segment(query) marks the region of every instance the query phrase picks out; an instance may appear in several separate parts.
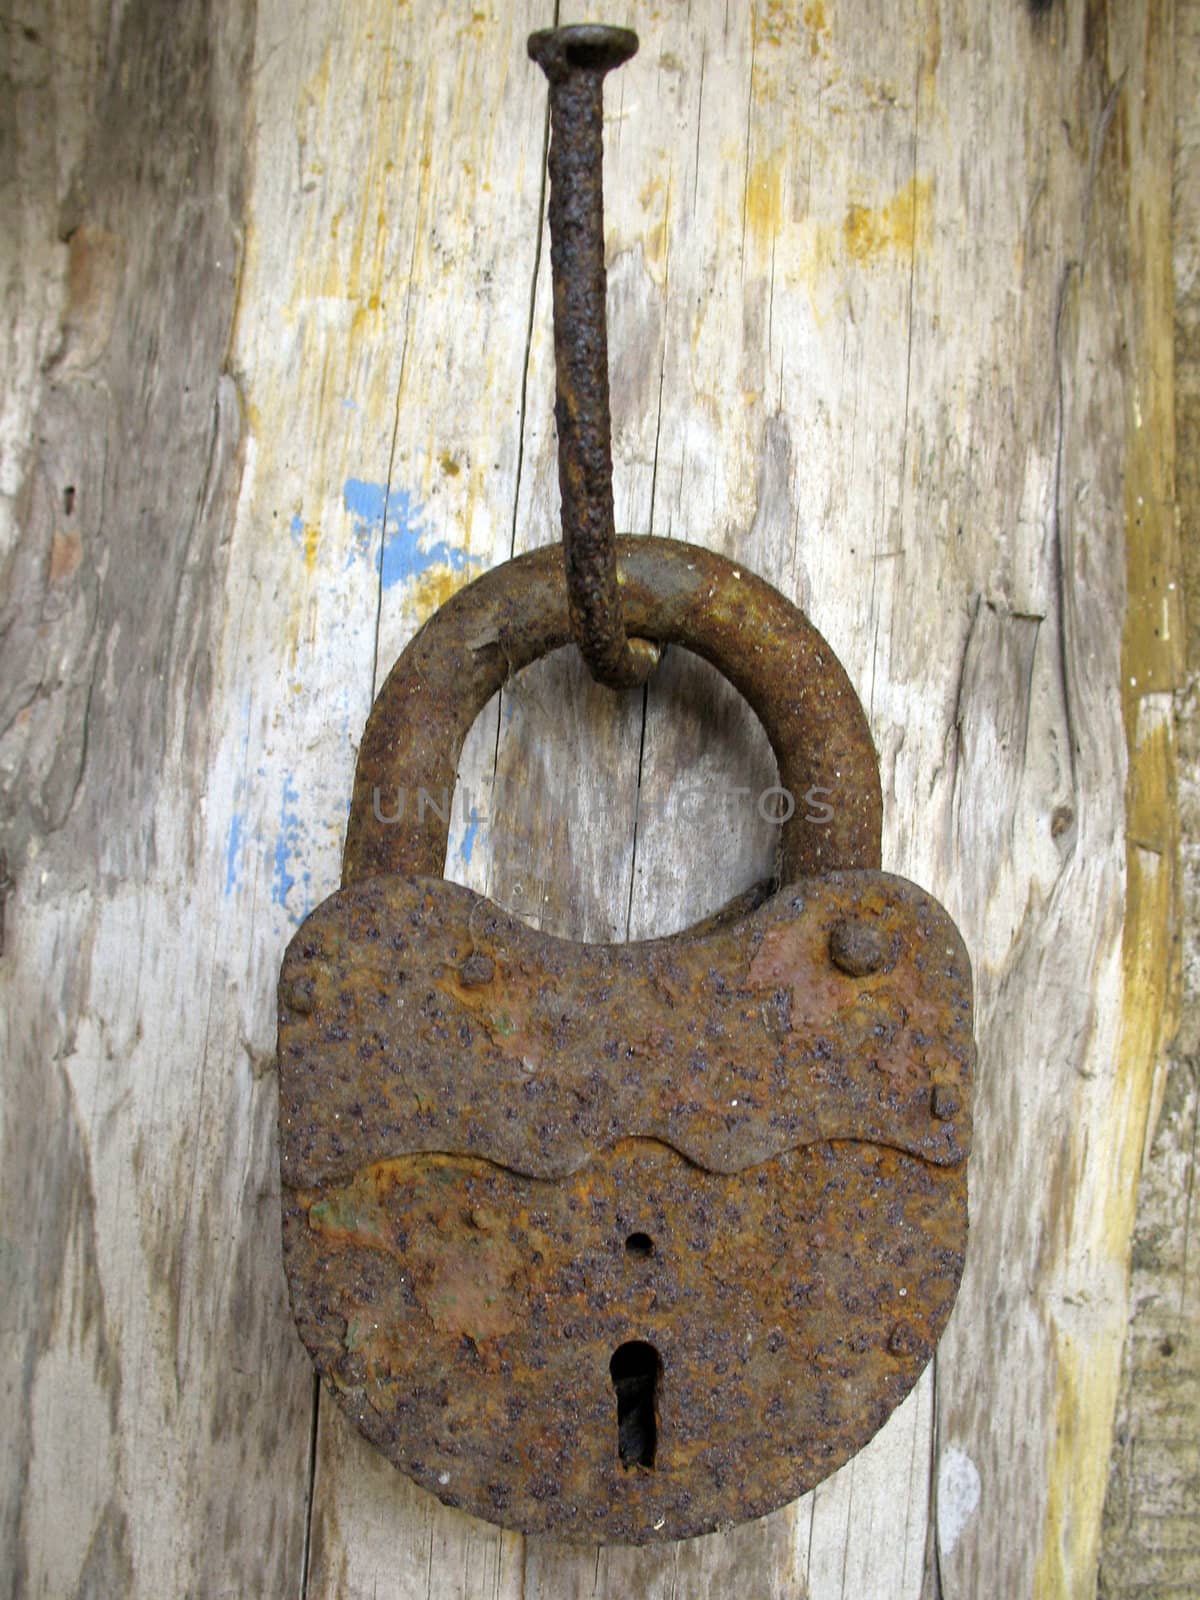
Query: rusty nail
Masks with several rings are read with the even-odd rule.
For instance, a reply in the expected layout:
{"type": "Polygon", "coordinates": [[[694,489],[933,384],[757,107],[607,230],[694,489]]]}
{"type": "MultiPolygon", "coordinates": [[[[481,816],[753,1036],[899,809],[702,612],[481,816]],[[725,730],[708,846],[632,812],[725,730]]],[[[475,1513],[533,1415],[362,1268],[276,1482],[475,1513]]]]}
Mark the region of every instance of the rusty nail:
{"type": "Polygon", "coordinates": [[[491,956],[481,951],[475,951],[464,960],[458,971],[459,983],[465,988],[480,987],[491,982],[495,973],[495,963],[491,956]]]}
{"type": "Polygon", "coordinates": [[[884,946],[877,931],[862,922],[844,920],[837,923],[831,931],[829,939],[830,956],[836,966],[849,976],[860,977],[876,972],[883,964],[885,957],[884,946]]]}
{"type": "Polygon", "coordinates": [[[950,1120],[957,1116],[960,1110],[960,1095],[954,1087],[944,1084],[934,1084],[931,1106],[933,1116],[939,1120],[950,1120]]]}
{"type": "Polygon", "coordinates": [[[594,678],[612,688],[634,687],[644,682],[661,658],[658,644],[626,636],[618,586],[613,503],[603,218],[603,77],[637,52],[636,33],[596,24],[537,31],[528,37],[528,56],[542,68],[550,84],[551,141],[549,150],[551,255],[556,373],[556,417],[562,528],[572,634],[594,678]]]}

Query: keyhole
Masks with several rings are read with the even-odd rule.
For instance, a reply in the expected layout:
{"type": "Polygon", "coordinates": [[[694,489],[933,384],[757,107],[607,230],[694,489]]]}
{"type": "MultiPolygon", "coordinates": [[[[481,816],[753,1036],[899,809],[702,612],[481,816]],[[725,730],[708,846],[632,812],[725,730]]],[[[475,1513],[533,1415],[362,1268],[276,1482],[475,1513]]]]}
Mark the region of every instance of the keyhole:
{"type": "Polygon", "coordinates": [[[610,1362],[610,1372],[617,1401],[618,1431],[618,1449],[622,1466],[627,1470],[636,1466],[654,1468],[657,1439],[657,1428],[655,1411],[656,1391],[661,1365],[657,1351],[646,1341],[628,1341],[615,1350],[610,1362]]]}

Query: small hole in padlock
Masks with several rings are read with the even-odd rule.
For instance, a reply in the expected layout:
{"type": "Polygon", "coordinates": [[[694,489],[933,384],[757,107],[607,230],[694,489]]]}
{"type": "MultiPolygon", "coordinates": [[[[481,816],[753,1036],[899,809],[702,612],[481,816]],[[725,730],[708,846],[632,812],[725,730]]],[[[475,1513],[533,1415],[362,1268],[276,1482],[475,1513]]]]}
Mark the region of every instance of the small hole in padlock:
{"type": "Polygon", "coordinates": [[[621,1464],[627,1470],[635,1467],[654,1468],[657,1443],[656,1394],[661,1365],[657,1351],[648,1342],[637,1340],[624,1343],[614,1353],[610,1362],[610,1373],[617,1401],[618,1449],[621,1464]]]}
{"type": "Polygon", "coordinates": [[[649,1235],[643,1232],[633,1232],[625,1239],[625,1251],[630,1257],[643,1259],[651,1257],[654,1252],[653,1242],[649,1235]]]}

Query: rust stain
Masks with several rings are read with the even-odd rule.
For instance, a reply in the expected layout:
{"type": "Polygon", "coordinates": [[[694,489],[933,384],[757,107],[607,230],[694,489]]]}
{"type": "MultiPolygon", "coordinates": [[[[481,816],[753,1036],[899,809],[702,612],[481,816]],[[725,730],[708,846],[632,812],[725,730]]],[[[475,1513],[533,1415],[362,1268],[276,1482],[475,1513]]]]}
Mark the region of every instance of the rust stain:
{"type": "Polygon", "coordinates": [[[54,533],[51,544],[49,567],[49,583],[54,584],[64,581],[73,576],[80,566],[83,550],[81,537],[77,531],[72,530],[65,533],[54,533]]]}
{"type": "Polygon", "coordinates": [[[440,1240],[426,1268],[416,1274],[416,1295],[438,1332],[459,1334],[480,1343],[514,1331],[525,1309],[517,1283],[523,1263],[522,1255],[507,1234],[484,1234],[472,1223],[474,1231],[465,1238],[440,1240]]]}
{"type": "Polygon", "coordinates": [[[125,255],[125,242],[119,234],[85,222],[70,234],[67,282],[67,302],[63,319],[62,342],[52,365],[58,371],[85,370],[98,361],[109,341],[117,312],[125,255]]]}
{"type": "MultiPolygon", "coordinates": [[[[479,1343],[512,1331],[524,1304],[523,1286],[517,1283],[523,1263],[499,1217],[484,1205],[464,1206],[453,1188],[453,1163],[436,1156],[429,1161],[428,1174],[439,1197],[437,1210],[428,1203],[415,1221],[404,1205],[405,1186],[411,1184],[411,1163],[389,1159],[363,1169],[345,1189],[305,1193],[299,1197],[311,1231],[323,1250],[338,1253],[367,1250],[399,1262],[414,1297],[438,1332],[466,1336],[479,1343]],[[439,1174],[450,1182],[437,1184],[439,1174]]],[[[389,1342],[387,1319],[371,1318],[368,1305],[347,1317],[343,1348],[374,1354],[376,1370],[400,1370],[405,1358],[386,1357],[382,1347],[389,1342]]]]}
{"type": "Polygon", "coordinates": [[[913,177],[887,204],[877,208],[850,204],[843,225],[844,246],[851,258],[861,263],[892,255],[910,257],[916,250],[928,247],[932,234],[932,180],[913,177]]]}

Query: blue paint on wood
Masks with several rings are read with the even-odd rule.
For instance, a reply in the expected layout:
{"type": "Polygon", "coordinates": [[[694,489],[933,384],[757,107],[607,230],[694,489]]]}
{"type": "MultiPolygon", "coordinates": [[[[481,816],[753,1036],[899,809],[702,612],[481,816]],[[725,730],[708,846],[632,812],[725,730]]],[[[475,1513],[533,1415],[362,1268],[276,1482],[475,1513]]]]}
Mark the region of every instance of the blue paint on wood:
{"type": "Polygon", "coordinates": [[[231,819],[227,844],[226,875],[224,893],[227,899],[239,885],[240,877],[240,856],[244,826],[244,815],[240,812],[235,812],[231,819]]]}
{"type": "Polygon", "coordinates": [[[306,869],[301,876],[303,891],[300,905],[288,904],[297,880],[291,870],[292,858],[301,850],[303,829],[299,814],[293,807],[299,796],[292,774],[287,774],[284,779],[279,824],[273,854],[272,901],[284,909],[293,925],[298,925],[307,914],[309,908],[309,889],[312,874],[306,869]]]}
{"type": "Polygon", "coordinates": [[[473,805],[470,811],[469,821],[459,848],[459,853],[463,862],[469,866],[480,825],[480,820],[477,807],[473,805]]]}
{"type": "Polygon", "coordinates": [[[344,507],[353,519],[352,542],[348,565],[356,559],[376,563],[384,589],[415,581],[433,569],[447,567],[458,572],[483,559],[443,540],[429,541],[422,502],[403,488],[352,478],[345,481],[343,493],[344,507]]]}

